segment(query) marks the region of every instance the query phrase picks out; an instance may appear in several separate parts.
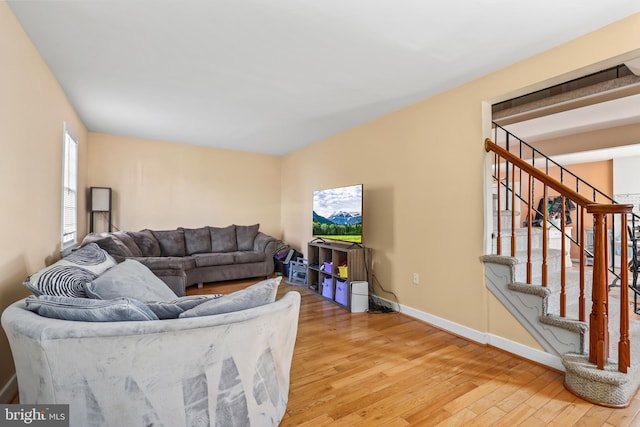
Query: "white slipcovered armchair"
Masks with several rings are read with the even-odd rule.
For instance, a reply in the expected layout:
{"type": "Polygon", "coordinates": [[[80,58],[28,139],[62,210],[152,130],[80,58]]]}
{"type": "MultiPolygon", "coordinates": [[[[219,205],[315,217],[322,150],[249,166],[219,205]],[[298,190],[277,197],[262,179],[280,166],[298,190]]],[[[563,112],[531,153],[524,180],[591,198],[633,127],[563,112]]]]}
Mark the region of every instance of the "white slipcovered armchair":
{"type": "Polygon", "coordinates": [[[2,315],[2,325],[7,333],[16,366],[20,403],[35,404],[70,404],[70,426],[214,426],[277,426],[284,415],[288,399],[291,360],[297,333],[300,293],[289,292],[275,302],[246,310],[209,316],[162,320],[114,322],[82,322],[46,318],[26,309],[22,300],[7,308],[2,315]]]}

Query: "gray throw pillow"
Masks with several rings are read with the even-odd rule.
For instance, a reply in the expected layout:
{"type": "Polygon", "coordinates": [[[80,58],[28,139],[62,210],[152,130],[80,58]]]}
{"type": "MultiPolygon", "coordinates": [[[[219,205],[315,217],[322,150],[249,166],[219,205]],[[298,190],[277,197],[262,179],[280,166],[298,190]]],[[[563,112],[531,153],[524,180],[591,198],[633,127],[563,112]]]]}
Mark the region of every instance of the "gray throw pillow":
{"type": "Polygon", "coordinates": [[[237,251],[236,230],[235,225],[231,225],[223,228],[215,227],[209,227],[210,231],[212,247],[212,252],[232,252],[237,251]]]}
{"type": "Polygon", "coordinates": [[[85,236],[82,241],[80,245],[81,247],[85,246],[89,244],[108,237],[110,236],[110,233],[106,232],[101,232],[103,233],[90,233],[85,236]]]}
{"type": "Polygon", "coordinates": [[[151,270],[136,260],[131,259],[127,259],[85,285],[86,294],[91,298],[107,300],[122,297],[133,298],[142,301],[169,301],[174,300],[177,296],[163,281],[153,274],[151,270]]]}
{"type": "Polygon", "coordinates": [[[236,229],[237,245],[239,251],[252,251],[254,246],[254,241],[257,235],[259,228],[259,223],[254,225],[246,226],[235,225],[236,229]]]}
{"type": "Polygon", "coordinates": [[[29,288],[34,295],[52,295],[72,297],[86,297],[84,285],[93,280],[106,270],[116,265],[116,261],[95,243],[89,243],[57,262],[27,277],[23,283],[29,288]]]}
{"type": "Polygon", "coordinates": [[[185,239],[183,230],[178,229],[176,230],[156,231],[152,231],[152,233],[160,245],[161,252],[161,256],[186,256],[185,239]]]}
{"type": "Polygon", "coordinates": [[[113,236],[109,236],[102,239],[95,241],[98,246],[114,257],[126,258],[127,257],[132,257],[133,255],[129,248],[117,238],[113,236]]]}
{"type": "Polygon", "coordinates": [[[155,313],[156,316],[160,319],[171,319],[176,318],[183,312],[212,299],[223,297],[223,294],[213,294],[211,295],[197,295],[180,297],[171,301],[154,301],[145,303],[148,308],[155,313]]]}
{"type": "Polygon", "coordinates": [[[276,292],[282,278],[282,276],[265,280],[250,286],[242,290],[202,303],[195,307],[180,314],[179,318],[185,318],[212,315],[233,312],[247,309],[275,302],[276,292]]]}
{"type": "Polygon", "coordinates": [[[98,322],[131,321],[159,320],[157,316],[144,304],[133,299],[123,298],[108,300],[96,300],[92,299],[42,295],[38,297],[31,296],[25,299],[25,304],[27,309],[44,317],[75,321],[98,322]]]}

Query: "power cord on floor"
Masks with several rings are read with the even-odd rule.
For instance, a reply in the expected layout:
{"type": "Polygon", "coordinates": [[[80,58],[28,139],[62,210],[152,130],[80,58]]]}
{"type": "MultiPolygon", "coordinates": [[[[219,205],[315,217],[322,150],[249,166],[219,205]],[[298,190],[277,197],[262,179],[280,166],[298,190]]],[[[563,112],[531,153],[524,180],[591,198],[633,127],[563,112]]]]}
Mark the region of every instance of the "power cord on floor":
{"type": "Polygon", "coordinates": [[[372,274],[372,278],[374,282],[371,284],[370,289],[369,308],[369,312],[385,313],[389,313],[394,312],[393,308],[388,306],[377,303],[373,297],[374,293],[374,283],[377,283],[379,288],[385,293],[392,295],[395,300],[396,304],[398,308],[398,312],[401,312],[397,297],[393,292],[387,290],[381,285],[376,276],[372,274]]]}
{"type": "Polygon", "coordinates": [[[392,308],[391,308],[387,306],[381,305],[374,302],[373,298],[370,298],[368,312],[373,313],[389,313],[393,312],[392,308]]]}
{"type": "MultiPolygon", "coordinates": [[[[374,283],[369,283],[369,306],[368,313],[390,313],[395,311],[390,307],[383,305],[377,303],[374,297],[375,294],[374,289],[374,283]]],[[[370,273],[369,268],[369,264],[367,260],[367,250],[363,249],[364,264],[366,275],[366,277],[371,277],[373,281],[377,282],[380,289],[384,292],[389,294],[393,296],[397,304],[397,298],[395,294],[384,289],[377,279],[374,274],[370,273]]]]}

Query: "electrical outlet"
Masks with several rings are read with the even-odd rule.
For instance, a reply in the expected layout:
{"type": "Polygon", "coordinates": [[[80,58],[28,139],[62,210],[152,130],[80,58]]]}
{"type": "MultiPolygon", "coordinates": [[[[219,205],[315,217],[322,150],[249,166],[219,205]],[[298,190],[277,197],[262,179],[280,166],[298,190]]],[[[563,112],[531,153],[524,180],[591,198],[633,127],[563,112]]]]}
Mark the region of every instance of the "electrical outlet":
{"type": "Polygon", "coordinates": [[[414,285],[418,285],[419,283],[419,274],[417,273],[413,273],[413,283],[414,285]]]}

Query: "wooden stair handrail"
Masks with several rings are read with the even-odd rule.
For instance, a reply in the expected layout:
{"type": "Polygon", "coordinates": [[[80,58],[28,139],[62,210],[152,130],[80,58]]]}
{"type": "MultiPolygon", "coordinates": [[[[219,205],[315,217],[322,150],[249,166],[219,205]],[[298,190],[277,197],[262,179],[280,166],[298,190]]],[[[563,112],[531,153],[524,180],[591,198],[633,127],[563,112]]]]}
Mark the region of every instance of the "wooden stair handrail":
{"type": "MultiPolygon", "coordinates": [[[[598,369],[604,369],[609,353],[608,311],[609,313],[607,277],[608,273],[607,260],[607,215],[620,214],[622,218],[622,222],[626,227],[627,215],[633,211],[633,205],[612,203],[602,204],[590,200],[493,142],[490,138],[485,138],[485,150],[495,152],[498,157],[497,163],[504,160],[514,165],[514,176],[516,166],[529,175],[556,191],[562,196],[568,198],[593,215],[594,223],[594,243],[593,266],[592,299],[592,309],[589,319],[589,361],[597,365],[598,369]]],[[[626,261],[621,261],[621,268],[623,273],[621,279],[621,309],[620,328],[621,336],[619,344],[618,365],[618,371],[626,373],[630,363],[629,325],[626,288],[628,284],[626,270],[626,261]]],[[[627,260],[626,235],[626,229],[623,232],[621,260],[627,260]]],[[[542,285],[546,287],[545,274],[546,239],[543,239],[543,280],[542,285]]],[[[584,237],[584,230],[581,230],[581,241],[584,237]]],[[[563,207],[562,218],[565,216],[563,197],[563,207]]],[[[564,218],[561,232],[564,234],[564,218]]],[[[561,304],[561,313],[563,313],[564,304],[561,304]]],[[[544,220],[546,224],[546,209],[544,209],[545,216],[544,220]]],[[[498,170],[495,175],[499,176],[498,170]]]]}
{"type": "Polygon", "coordinates": [[[595,203],[577,192],[566,186],[559,181],[547,175],[543,172],[493,142],[490,138],[485,138],[485,148],[486,152],[493,151],[502,158],[514,164],[538,180],[544,183],[562,195],[569,198],[577,204],[586,207],[588,212],[594,214],[614,214],[631,213],[633,209],[633,205],[629,204],[603,204],[595,203]]]}
{"type": "Polygon", "coordinates": [[[543,172],[498,145],[489,138],[485,138],[485,149],[487,152],[492,151],[525,171],[530,175],[552,188],[560,194],[571,199],[578,204],[585,207],[595,203],[582,195],[571,189],[555,179],[547,175],[543,172]]]}

